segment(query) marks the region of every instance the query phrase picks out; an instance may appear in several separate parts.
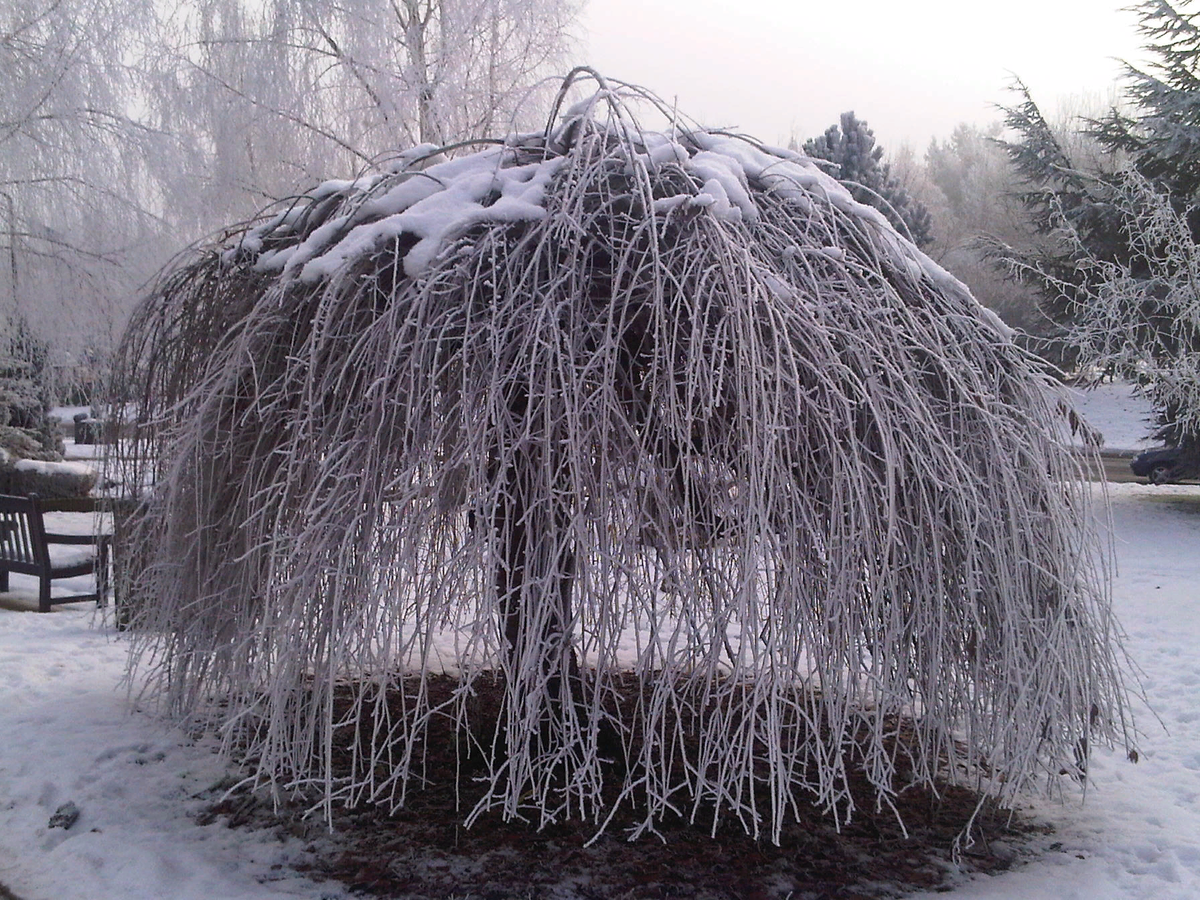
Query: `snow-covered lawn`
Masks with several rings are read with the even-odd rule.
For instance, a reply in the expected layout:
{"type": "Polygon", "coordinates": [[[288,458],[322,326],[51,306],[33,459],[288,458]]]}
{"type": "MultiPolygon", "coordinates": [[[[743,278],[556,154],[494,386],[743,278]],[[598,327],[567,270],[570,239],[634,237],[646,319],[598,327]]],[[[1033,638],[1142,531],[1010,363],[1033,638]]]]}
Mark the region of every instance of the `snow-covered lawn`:
{"type": "Polygon", "coordinates": [[[1085,389],[1071,388],[1068,392],[1073,402],[1091,426],[1099,431],[1103,437],[1102,449],[1107,452],[1142,450],[1159,444],[1148,436],[1154,427],[1154,412],[1147,399],[1136,391],[1133,385],[1123,382],[1107,382],[1085,389]]]}
{"type": "Polygon", "coordinates": [[[1143,673],[1142,684],[1153,714],[1139,703],[1140,761],[1134,766],[1119,752],[1097,752],[1092,763],[1093,779],[1085,803],[1037,803],[1035,809],[1057,829],[1041,843],[1047,852],[1025,866],[1005,874],[968,883],[949,895],[964,900],[1010,900],[1016,898],[1051,898],[1055,900],[1106,900],[1110,898],[1191,900],[1200,897],[1200,569],[1200,488],[1189,486],[1156,487],[1124,483],[1110,487],[1119,571],[1114,586],[1115,607],[1127,633],[1127,650],[1143,673]]]}
{"type": "Polygon", "coordinates": [[[125,658],[125,646],[87,610],[64,610],[45,615],[0,610],[0,737],[0,881],[23,900],[71,897],[86,900],[263,898],[285,896],[319,897],[337,893],[299,882],[287,869],[290,848],[269,837],[232,831],[220,825],[198,826],[190,816],[203,806],[205,794],[225,772],[211,752],[188,741],[182,733],[159,727],[143,714],[131,713],[121,679],[125,658]],[[66,802],[76,803],[81,816],[69,830],[47,827],[51,815],[66,802]]]}
{"type": "MultiPolygon", "coordinates": [[[[61,609],[45,616],[0,608],[0,881],[23,900],[161,898],[340,897],[335,886],[312,884],[289,869],[301,847],[264,833],[229,830],[219,823],[201,826],[194,819],[226,772],[209,750],[129,707],[123,676],[125,644],[91,609],[61,609]],[[47,827],[53,812],[69,800],[82,812],[71,830],[47,827]]],[[[1033,798],[1031,808],[1057,828],[1040,842],[1041,854],[1013,872],[963,883],[948,896],[981,899],[1200,898],[1200,618],[1193,606],[1200,600],[1200,486],[1154,487],[1128,484],[1110,487],[1119,572],[1114,588],[1117,610],[1128,633],[1128,650],[1144,672],[1144,689],[1159,719],[1141,708],[1140,762],[1133,766],[1120,753],[1100,752],[1093,764],[1093,782],[1085,804],[1072,797],[1065,806],[1033,798]]]]}

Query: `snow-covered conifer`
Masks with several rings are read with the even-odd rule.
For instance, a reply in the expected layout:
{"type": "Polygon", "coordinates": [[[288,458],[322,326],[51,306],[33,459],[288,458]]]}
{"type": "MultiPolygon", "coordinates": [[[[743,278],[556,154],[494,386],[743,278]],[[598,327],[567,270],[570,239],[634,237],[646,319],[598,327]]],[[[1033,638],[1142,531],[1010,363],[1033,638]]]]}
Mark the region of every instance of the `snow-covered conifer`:
{"type": "Polygon", "coordinates": [[[827,160],[836,164],[835,177],[846,185],[856,200],[880,209],[894,226],[921,248],[932,240],[930,213],[921,202],[913,198],[893,176],[889,164],[883,162],[884,147],[876,144],[874,134],[865,121],[858,119],[852,110],[841,115],[839,124],[831,126],[821,135],[804,143],[804,152],[814,158],[827,160]]]}
{"type": "Polygon", "coordinates": [[[1171,321],[1159,296],[1163,260],[1186,269],[1189,263],[1179,241],[1156,225],[1148,232],[1140,230],[1164,219],[1167,203],[1194,238],[1200,237],[1200,216],[1194,212],[1200,195],[1200,30],[1190,4],[1148,0],[1135,6],[1152,61],[1146,69],[1127,67],[1129,107],[1088,123],[1084,133],[1110,154],[1091,167],[1071,158],[1023,85],[1017,84],[1022,102],[1007,110],[1006,122],[1020,137],[1004,146],[1027,185],[1021,196],[1045,240],[1024,252],[997,245],[993,252],[1042,287],[1045,312],[1058,324],[1069,367],[1095,365],[1102,359],[1122,367],[1122,374],[1145,384],[1150,395],[1161,402],[1159,435],[1172,444],[1200,454],[1200,433],[1192,430],[1195,412],[1174,405],[1183,399],[1173,384],[1156,382],[1173,368],[1162,355],[1177,346],[1181,361],[1189,357],[1189,343],[1178,343],[1191,324],[1171,321]],[[1135,343],[1125,351],[1096,354],[1096,324],[1113,316],[1115,308],[1105,303],[1093,309],[1099,298],[1116,294],[1127,296],[1139,281],[1145,293],[1142,314],[1125,320],[1104,343],[1111,349],[1114,335],[1135,343]],[[1157,358],[1157,365],[1122,364],[1146,357],[1157,358]],[[1167,242],[1156,247],[1147,242],[1150,233],[1167,242]]]}

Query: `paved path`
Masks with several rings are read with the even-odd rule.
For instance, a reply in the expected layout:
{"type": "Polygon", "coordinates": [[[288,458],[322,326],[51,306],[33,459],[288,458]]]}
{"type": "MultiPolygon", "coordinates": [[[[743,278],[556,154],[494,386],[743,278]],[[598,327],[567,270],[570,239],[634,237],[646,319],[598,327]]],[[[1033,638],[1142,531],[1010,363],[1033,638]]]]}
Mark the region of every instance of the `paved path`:
{"type": "Polygon", "coordinates": [[[1147,479],[1133,475],[1129,468],[1130,456],[1102,455],[1101,460],[1103,465],[1105,480],[1111,483],[1147,483],[1147,479]]]}

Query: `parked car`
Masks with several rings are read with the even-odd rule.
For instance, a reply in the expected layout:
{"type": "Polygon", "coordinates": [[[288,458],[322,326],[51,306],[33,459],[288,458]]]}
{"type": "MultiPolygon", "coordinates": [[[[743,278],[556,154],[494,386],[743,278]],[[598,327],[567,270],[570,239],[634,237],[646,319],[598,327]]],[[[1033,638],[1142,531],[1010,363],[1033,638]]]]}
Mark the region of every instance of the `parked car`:
{"type": "Polygon", "coordinates": [[[1151,484],[1161,484],[1177,482],[1186,479],[1196,478],[1200,473],[1200,461],[1189,455],[1179,448],[1166,447],[1145,451],[1130,461],[1130,468],[1134,475],[1147,478],[1151,484]]]}

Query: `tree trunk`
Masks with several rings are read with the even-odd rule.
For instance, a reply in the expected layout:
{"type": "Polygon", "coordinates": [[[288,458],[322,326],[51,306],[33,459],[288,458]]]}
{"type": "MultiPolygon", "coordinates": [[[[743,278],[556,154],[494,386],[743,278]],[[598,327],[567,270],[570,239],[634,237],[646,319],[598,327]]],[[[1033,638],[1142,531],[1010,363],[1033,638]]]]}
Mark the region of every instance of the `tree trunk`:
{"type": "MultiPolygon", "coordinates": [[[[497,460],[492,477],[499,480],[500,490],[491,522],[497,545],[495,576],[501,628],[509,679],[528,688],[545,678],[546,705],[541,713],[543,746],[556,730],[552,724],[563,719],[571,696],[579,700],[579,690],[569,688],[564,698],[564,678],[577,685],[581,673],[572,638],[572,600],[576,570],[575,549],[567,534],[570,522],[569,498],[553,488],[560,479],[561,462],[545,455],[552,452],[545,444],[516,449],[502,471],[497,460]],[[535,681],[530,682],[531,668],[536,667],[535,681]]],[[[521,385],[510,388],[508,410],[518,422],[530,416],[528,387],[521,385]]]]}
{"type": "Polygon", "coordinates": [[[503,474],[503,487],[494,512],[493,527],[498,540],[499,552],[495,573],[503,636],[511,673],[535,655],[550,676],[550,694],[556,701],[561,692],[561,674],[578,675],[578,666],[569,632],[576,562],[573,546],[565,541],[558,546],[545,546],[544,541],[560,542],[568,524],[569,511],[560,505],[549,511],[534,501],[533,491],[538,461],[527,453],[520,453],[503,474]],[[537,615],[536,604],[551,604],[542,616],[537,615]]]}

